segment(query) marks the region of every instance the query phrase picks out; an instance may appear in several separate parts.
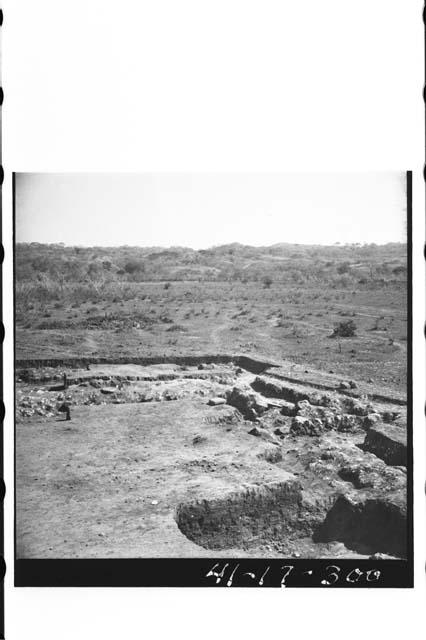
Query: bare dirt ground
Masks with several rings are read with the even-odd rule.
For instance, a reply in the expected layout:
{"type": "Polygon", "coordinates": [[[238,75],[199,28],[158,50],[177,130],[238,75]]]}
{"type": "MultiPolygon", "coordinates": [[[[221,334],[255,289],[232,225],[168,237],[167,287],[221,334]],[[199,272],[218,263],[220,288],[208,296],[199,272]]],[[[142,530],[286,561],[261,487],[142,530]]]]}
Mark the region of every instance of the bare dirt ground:
{"type": "Polygon", "coordinates": [[[342,290],[331,289],[324,292],[317,288],[284,286],[278,283],[265,288],[257,283],[196,283],[174,282],[166,291],[163,283],[136,283],[131,286],[134,295],[133,299],[112,301],[35,303],[17,315],[16,332],[16,356],[18,360],[37,358],[96,357],[120,358],[129,357],[244,353],[276,360],[286,360],[366,381],[373,379],[376,383],[406,392],[406,293],[404,289],[385,288],[372,291],[342,290]],[[335,324],[352,318],[357,327],[355,336],[339,340],[331,338],[335,324]]]}
{"type": "Polygon", "coordinates": [[[145,366],[135,364],[29,368],[18,371],[16,443],[17,557],[199,557],[203,556],[302,557],[367,557],[375,553],[402,558],[406,552],[405,474],[406,457],[405,429],[406,411],[403,395],[370,384],[369,393],[352,380],[295,367],[291,362],[271,367],[260,362],[241,359],[232,363],[202,363],[196,366],[165,364],[145,366]],[[71,421],[57,411],[64,401],[71,409],[71,421]],[[64,372],[67,377],[67,389],[62,388],[64,372]]]}
{"type": "Polygon", "coordinates": [[[407,300],[405,244],[318,247],[280,244],[261,248],[235,244],[198,251],[186,248],[100,247],[72,247],[32,244],[16,246],[16,534],[18,557],[195,557],[199,556],[306,557],[406,557],[407,300]],[[350,324],[349,336],[335,329],[350,324]]]}

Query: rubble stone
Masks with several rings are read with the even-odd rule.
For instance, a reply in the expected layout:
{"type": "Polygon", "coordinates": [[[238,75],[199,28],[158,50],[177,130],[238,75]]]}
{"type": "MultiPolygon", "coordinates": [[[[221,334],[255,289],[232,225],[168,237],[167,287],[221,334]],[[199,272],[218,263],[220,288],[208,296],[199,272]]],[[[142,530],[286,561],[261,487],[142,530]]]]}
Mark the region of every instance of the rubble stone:
{"type": "Polygon", "coordinates": [[[302,435],[317,436],[321,434],[323,430],[323,426],[320,420],[317,418],[310,419],[310,418],[302,416],[297,416],[293,418],[290,429],[290,433],[294,435],[302,435]]]}
{"type": "Polygon", "coordinates": [[[216,397],[209,399],[208,404],[208,405],[213,406],[217,406],[221,405],[226,404],[226,399],[221,397],[216,397]]]}

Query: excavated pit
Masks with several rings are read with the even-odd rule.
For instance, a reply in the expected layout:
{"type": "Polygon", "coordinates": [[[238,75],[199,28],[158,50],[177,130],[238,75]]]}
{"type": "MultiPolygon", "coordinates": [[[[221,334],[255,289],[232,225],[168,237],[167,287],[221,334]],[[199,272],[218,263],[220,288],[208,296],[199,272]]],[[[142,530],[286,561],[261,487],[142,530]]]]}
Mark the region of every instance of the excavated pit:
{"type": "Polygon", "coordinates": [[[225,497],[182,504],[177,508],[175,518],[179,529],[189,540],[206,549],[219,550],[238,548],[244,549],[268,547],[284,554],[294,547],[299,539],[306,548],[306,538],[311,538],[313,545],[343,543],[348,550],[367,556],[380,553],[402,558],[406,558],[406,516],[402,506],[379,500],[368,500],[357,504],[340,495],[328,511],[326,501],[320,503],[310,500],[308,496],[304,496],[299,481],[295,481],[251,488],[225,497]]]}
{"type": "Polygon", "coordinates": [[[281,551],[285,551],[287,541],[295,538],[310,536],[323,517],[324,506],[320,505],[305,503],[300,483],[296,480],[251,487],[240,492],[236,492],[224,497],[181,504],[177,509],[175,518],[181,532],[194,543],[208,549],[223,549],[237,547],[244,549],[266,545],[272,545],[281,551]]]}
{"type": "Polygon", "coordinates": [[[344,496],[339,496],[323,523],[314,534],[314,541],[319,542],[341,541],[348,548],[363,554],[383,553],[402,558],[406,557],[407,526],[405,508],[387,501],[369,499],[365,501],[355,502],[344,496]]]}

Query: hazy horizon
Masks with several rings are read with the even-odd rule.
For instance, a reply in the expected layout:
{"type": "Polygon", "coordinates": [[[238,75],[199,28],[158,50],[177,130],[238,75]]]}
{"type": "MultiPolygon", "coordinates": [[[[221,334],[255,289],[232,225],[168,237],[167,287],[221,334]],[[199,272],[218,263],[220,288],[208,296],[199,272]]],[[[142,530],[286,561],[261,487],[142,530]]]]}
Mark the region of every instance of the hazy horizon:
{"type": "Polygon", "coordinates": [[[132,247],[208,249],[231,244],[259,247],[289,244],[328,246],[354,244],[371,244],[406,243],[406,189],[404,172],[383,173],[287,174],[161,174],[41,174],[19,173],[15,175],[16,242],[20,243],[63,244],[69,247],[132,247]]]}
{"type": "Polygon", "coordinates": [[[268,249],[280,246],[292,246],[319,247],[323,248],[341,246],[341,247],[356,246],[367,246],[374,245],[383,247],[387,245],[395,244],[406,245],[406,241],[393,241],[382,243],[343,243],[337,242],[333,244],[321,244],[296,242],[292,243],[280,242],[269,245],[249,245],[236,242],[231,242],[218,245],[214,245],[199,249],[195,249],[191,247],[182,245],[152,245],[148,246],[138,245],[81,245],[69,244],[62,242],[42,242],[34,241],[28,242],[22,241],[15,244],[39,244],[49,246],[63,246],[67,248],[102,249],[118,249],[122,248],[141,249],[165,249],[182,249],[196,251],[219,249],[224,247],[237,245],[243,247],[259,249],[268,249]]]}

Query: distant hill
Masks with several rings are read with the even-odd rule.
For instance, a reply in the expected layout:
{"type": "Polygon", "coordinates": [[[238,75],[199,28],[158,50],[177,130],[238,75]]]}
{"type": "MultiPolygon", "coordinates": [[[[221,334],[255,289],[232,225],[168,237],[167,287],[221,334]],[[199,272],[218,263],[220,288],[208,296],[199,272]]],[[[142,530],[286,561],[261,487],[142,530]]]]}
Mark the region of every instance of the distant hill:
{"type": "Polygon", "coordinates": [[[173,280],[214,281],[262,281],[268,279],[292,284],[311,283],[326,283],[342,287],[354,285],[376,286],[388,283],[404,285],[406,278],[406,245],[397,243],[382,245],[335,245],[331,246],[278,243],[268,247],[254,247],[235,243],[198,250],[185,247],[70,247],[59,244],[30,243],[16,245],[16,282],[30,282],[49,279],[56,281],[124,281],[133,282],[173,280]]]}

